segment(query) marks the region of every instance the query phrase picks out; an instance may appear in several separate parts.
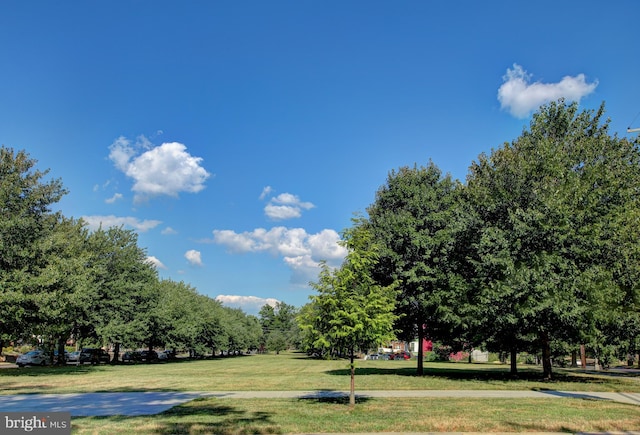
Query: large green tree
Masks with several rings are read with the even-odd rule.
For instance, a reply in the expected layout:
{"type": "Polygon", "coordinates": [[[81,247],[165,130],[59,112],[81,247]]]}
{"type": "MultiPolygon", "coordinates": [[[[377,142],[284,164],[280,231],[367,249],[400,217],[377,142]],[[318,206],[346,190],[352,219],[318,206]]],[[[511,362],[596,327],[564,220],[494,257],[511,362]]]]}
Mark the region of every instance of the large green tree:
{"type": "Polygon", "coordinates": [[[318,294],[311,297],[310,305],[314,308],[305,311],[304,315],[299,317],[302,331],[306,330],[314,339],[313,348],[331,348],[345,351],[349,355],[351,376],[350,401],[351,406],[355,406],[355,353],[360,350],[368,350],[372,345],[376,347],[394,337],[393,325],[396,318],[394,314],[396,292],[394,283],[383,286],[374,281],[372,277],[372,270],[378,259],[377,247],[373,244],[364,219],[354,220],[354,226],[344,232],[344,246],[349,250],[345,260],[340,269],[332,270],[325,263],[320,273],[319,280],[312,285],[318,294]]]}
{"type": "Polygon", "coordinates": [[[196,289],[185,283],[168,280],[160,280],[158,284],[159,288],[159,300],[154,309],[154,316],[157,320],[158,330],[158,339],[164,347],[172,349],[183,349],[188,350],[195,349],[202,330],[201,325],[204,319],[202,314],[205,310],[203,306],[202,296],[197,293],[196,289]]]}
{"type": "Polygon", "coordinates": [[[93,333],[100,344],[112,344],[115,350],[114,361],[118,358],[120,345],[152,347],[158,343],[158,336],[152,333],[155,308],[159,299],[159,290],[157,273],[152,264],[148,262],[145,250],[137,246],[137,233],[118,227],[111,227],[105,230],[101,228],[90,234],[89,245],[93,254],[90,265],[94,272],[94,283],[96,290],[96,298],[92,308],[93,330],[85,331],[86,336],[93,333]]]}
{"type": "Polygon", "coordinates": [[[592,340],[600,335],[610,313],[624,316],[622,307],[637,311],[638,246],[637,242],[640,226],[638,211],[639,159],[637,144],[609,135],[602,105],[598,111],[579,111],[577,105],[558,101],[543,107],[534,115],[529,128],[516,140],[480,157],[471,167],[467,187],[467,196],[476,214],[478,233],[474,243],[477,249],[474,262],[476,267],[475,296],[476,317],[485,322],[480,330],[492,346],[504,346],[514,354],[517,348],[536,346],[541,349],[545,376],[552,377],[551,352],[553,343],[577,343],[592,340]]]}
{"type": "Polygon", "coordinates": [[[259,312],[259,318],[263,333],[263,343],[268,350],[278,352],[291,348],[297,347],[300,343],[300,333],[296,318],[298,314],[298,310],[293,306],[279,301],[273,306],[267,304],[262,307],[259,312]]]}
{"type": "Polygon", "coordinates": [[[386,183],[377,192],[375,202],[368,208],[369,224],[374,240],[381,248],[379,261],[374,270],[375,278],[384,285],[397,280],[400,291],[396,309],[399,316],[398,329],[402,331],[400,337],[408,341],[418,338],[417,373],[423,375],[423,345],[425,337],[462,348],[466,341],[465,303],[467,287],[464,251],[467,247],[463,236],[466,230],[466,218],[460,205],[458,191],[462,186],[448,175],[443,176],[435,164],[431,163],[425,167],[404,167],[390,173],[386,183]]]}
{"type": "Polygon", "coordinates": [[[47,179],[48,170],[43,171],[35,169],[37,162],[24,151],[18,151],[2,146],[0,150],[0,313],[0,352],[3,342],[20,338],[28,334],[37,317],[38,306],[34,298],[37,288],[33,281],[35,271],[43,265],[46,260],[41,249],[41,243],[53,230],[57,223],[60,213],[52,211],[52,205],[58,202],[66,192],[60,179],[47,179]]]}
{"type": "Polygon", "coordinates": [[[64,347],[68,339],[78,331],[81,326],[86,327],[90,322],[90,312],[95,296],[91,270],[88,266],[91,254],[87,248],[88,232],[82,221],[60,218],[53,231],[39,243],[45,261],[34,273],[32,281],[33,287],[33,300],[37,308],[37,322],[31,326],[31,333],[40,337],[51,348],[56,344],[59,356],[57,364],[64,364],[64,347]]]}

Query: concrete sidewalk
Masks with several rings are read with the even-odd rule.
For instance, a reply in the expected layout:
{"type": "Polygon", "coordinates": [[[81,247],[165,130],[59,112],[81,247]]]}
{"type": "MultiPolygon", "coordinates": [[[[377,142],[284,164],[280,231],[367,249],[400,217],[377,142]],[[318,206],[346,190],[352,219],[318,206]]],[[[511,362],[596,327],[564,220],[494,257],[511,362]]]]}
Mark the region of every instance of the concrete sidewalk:
{"type": "MultiPolygon", "coordinates": [[[[519,391],[497,390],[367,390],[356,391],[356,396],[362,398],[384,398],[388,397],[409,398],[512,398],[570,398],[590,400],[603,400],[640,405],[640,393],[581,392],[560,391],[552,390],[531,390],[519,391]]],[[[206,392],[200,393],[204,397],[229,398],[235,399],[252,398],[290,398],[313,399],[348,397],[349,391],[321,390],[319,391],[268,391],[224,392],[206,392]]]]}
{"type": "MultiPolygon", "coordinates": [[[[348,391],[247,391],[233,392],[229,391],[209,392],[140,392],[106,393],[39,394],[0,395],[0,411],[5,412],[40,411],[47,412],[71,412],[71,416],[102,416],[117,415],[132,416],[157,414],[173,407],[198,398],[209,397],[225,399],[272,398],[322,399],[337,398],[348,396],[348,391]]],[[[367,391],[356,391],[358,398],[387,398],[391,397],[406,398],[480,398],[488,399],[505,398],[517,399],[522,398],[543,398],[548,399],[565,398],[612,401],[636,405],[640,405],[640,393],[576,392],[548,390],[525,391],[485,390],[425,390],[367,391]]]]}

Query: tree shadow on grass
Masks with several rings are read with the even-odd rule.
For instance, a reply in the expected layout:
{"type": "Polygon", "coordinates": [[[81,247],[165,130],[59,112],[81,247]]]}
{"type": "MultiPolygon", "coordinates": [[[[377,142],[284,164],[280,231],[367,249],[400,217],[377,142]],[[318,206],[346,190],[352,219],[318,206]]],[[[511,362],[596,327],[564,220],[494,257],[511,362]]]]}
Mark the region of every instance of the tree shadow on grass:
{"type": "Polygon", "coordinates": [[[78,366],[74,365],[62,366],[56,366],[34,367],[29,366],[22,368],[8,368],[0,370],[0,378],[27,377],[31,377],[57,375],[80,375],[99,370],[104,370],[104,366],[94,366],[90,365],[82,365],[78,366]]]}
{"type": "MultiPolygon", "coordinates": [[[[330,404],[349,404],[349,394],[342,391],[332,390],[318,390],[307,395],[299,396],[298,401],[307,403],[330,404]]],[[[364,403],[371,400],[371,397],[360,395],[356,392],[356,403],[364,403]]]]}
{"type": "MultiPolygon", "coordinates": [[[[504,369],[491,367],[492,368],[470,369],[450,368],[444,367],[425,367],[423,377],[431,376],[454,381],[482,381],[515,382],[544,382],[550,384],[562,382],[580,384],[611,384],[611,380],[607,380],[596,376],[585,376],[581,374],[573,374],[569,372],[555,372],[552,380],[546,380],[541,370],[530,368],[519,369],[517,376],[512,376],[508,368],[504,369]]],[[[422,377],[416,373],[416,367],[363,367],[357,367],[356,376],[380,375],[393,376],[422,377]]],[[[340,369],[325,372],[330,375],[343,376],[348,375],[350,369],[340,369]]]]}
{"type": "Polygon", "coordinates": [[[77,428],[93,427],[100,428],[101,424],[105,426],[112,425],[126,425],[132,433],[151,433],[163,435],[184,434],[214,434],[219,435],[242,434],[279,434],[283,432],[278,425],[271,420],[271,414],[263,412],[250,412],[234,407],[220,404],[213,399],[201,398],[172,408],[154,416],[134,417],[121,416],[89,417],[77,420],[75,424],[77,428]]]}

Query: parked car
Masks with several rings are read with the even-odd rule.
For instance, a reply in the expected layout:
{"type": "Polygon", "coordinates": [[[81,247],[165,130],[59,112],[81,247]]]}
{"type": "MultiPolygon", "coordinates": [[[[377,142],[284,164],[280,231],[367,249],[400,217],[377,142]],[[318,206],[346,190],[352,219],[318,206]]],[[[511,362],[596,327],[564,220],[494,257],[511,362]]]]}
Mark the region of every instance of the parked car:
{"type": "Polygon", "coordinates": [[[409,352],[405,351],[401,351],[393,354],[391,354],[389,358],[395,360],[407,360],[411,359],[411,355],[409,352]]]}
{"type": "Polygon", "coordinates": [[[136,351],[128,351],[123,354],[122,358],[122,362],[136,362],[141,361],[141,357],[140,352],[136,351]]]}
{"type": "MultiPolygon", "coordinates": [[[[54,363],[58,363],[59,361],[59,352],[56,348],[56,350],[54,350],[54,363]]],[[[66,362],[67,359],[69,354],[65,349],[64,354],[64,358],[66,362]]]]}
{"type": "Polygon", "coordinates": [[[165,361],[167,360],[171,360],[175,358],[175,353],[171,350],[165,350],[158,352],[158,359],[161,360],[165,361]]]}
{"type": "Polygon", "coordinates": [[[140,355],[141,361],[150,362],[152,362],[158,360],[158,355],[155,351],[151,350],[144,350],[140,352],[140,355]]]}
{"type": "Polygon", "coordinates": [[[73,351],[75,352],[71,352],[66,355],[66,362],[69,363],[77,363],[79,362],[80,354],[82,352],[78,351],[73,351]]]}
{"type": "Polygon", "coordinates": [[[94,364],[106,363],[110,363],[110,357],[108,353],[102,349],[98,348],[82,348],[79,358],[79,364],[88,363],[94,364]]]}
{"type": "Polygon", "coordinates": [[[16,364],[20,367],[23,367],[29,365],[36,365],[45,366],[49,364],[50,358],[49,354],[42,350],[33,350],[18,356],[16,360],[16,364]]]}

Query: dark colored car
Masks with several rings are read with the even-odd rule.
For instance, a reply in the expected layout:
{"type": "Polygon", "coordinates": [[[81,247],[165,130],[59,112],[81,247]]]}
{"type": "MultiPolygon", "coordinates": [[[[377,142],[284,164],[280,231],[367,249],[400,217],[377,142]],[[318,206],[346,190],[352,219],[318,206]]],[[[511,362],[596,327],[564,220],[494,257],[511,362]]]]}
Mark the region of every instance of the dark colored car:
{"type": "Polygon", "coordinates": [[[142,360],[141,355],[141,353],[137,351],[128,351],[123,354],[122,358],[122,362],[130,362],[128,363],[134,362],[138,362],[142,360]]]}
{"type": "Polygon", "coordinates": [[[144,350],[140,352],[140,355],[141,361],[150,362],[157,361],[158,359],[158,353],[152,350],[144,350]]]}
{"type": "Polygon", "coordinates": [[[95,365],[102,363],[110,363],[110,357],[108,353],[102,349],[98,348],[82,348],[79,358],[79,364],[90,363],[95,365]]]}

